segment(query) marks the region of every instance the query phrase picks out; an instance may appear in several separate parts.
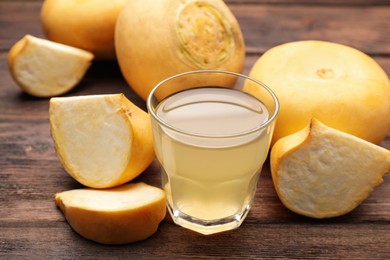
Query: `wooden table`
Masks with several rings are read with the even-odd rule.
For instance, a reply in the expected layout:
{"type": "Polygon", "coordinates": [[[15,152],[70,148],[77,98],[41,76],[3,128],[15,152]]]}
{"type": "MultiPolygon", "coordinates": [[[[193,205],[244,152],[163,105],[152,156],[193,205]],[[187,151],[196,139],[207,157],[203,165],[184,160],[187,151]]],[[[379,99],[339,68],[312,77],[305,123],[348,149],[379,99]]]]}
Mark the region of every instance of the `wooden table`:
{"type": "MultiPolygon", "coordinates": [[[[48,111],[48,99],[38,99],[22,93],[9,75],[6,58],[9,47],[27,33],[44,38],[40,25],[39,14],[42,1],[35,0],[0,0],[0,258],[67,259],[79,258],[88,259],[129,258],[140,259],[161,258],[172,259],[197,258],[201,259],[222,258],[322,258],[379,259],[390,258],[390,174],[385,176],[384,183],[372,192],[368,199],[351,213],[341,217],[327,220],[314,220],[300,216],[289,211],[280,203],[274,190],[267,161],[263,170],[252,210],[243,224],[238,230],[211,236],[204,236],[176,226],[168,215],[161,224],[157,233],[149,239],[138,243],[121,246],[110,246],[98,244],[82,238],[72,230],[54,203],[53,197],[56,192],[82,187],[64,171],[57,158],[49,132],[48,111]]],[[[285,42],[306,39],[316,39],[334,41],[358,48],[373,57],[390,76],[390,0],[297,0],[228,0],[228,4],[240,23],[247,46],[246,74],[260,55],[271,47],[285,42]]],[[[145,103],[133,93],[123,79],[115,61],[107,62],[95,62],[79,86],[67,95],[103,94],[123,92],[127,97],[144,109],[145,103]]],[[[160,186],[157,160],[137,180],[160,186]]],[[[381,144],[390,149],[390,137],[381,144]]]]}

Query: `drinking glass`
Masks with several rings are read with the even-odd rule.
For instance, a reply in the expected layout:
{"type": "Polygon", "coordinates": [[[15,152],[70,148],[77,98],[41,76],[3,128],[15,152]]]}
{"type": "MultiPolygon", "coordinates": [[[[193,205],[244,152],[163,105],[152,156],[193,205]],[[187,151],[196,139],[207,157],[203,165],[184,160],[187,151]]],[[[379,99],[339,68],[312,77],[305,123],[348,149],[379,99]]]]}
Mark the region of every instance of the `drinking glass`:
{"type": "Polygon", "coordinates": [[[163,80],[153,88],[147,100],[147,107],[151,117],[156,155],[161,167],[162,184],[167,196],[167,208],[176,224],[203,234],[211,234],[238,228],[244,220],[250,209],[263,163],[267,158],[275,122],[279,109],[279,104],[276,96],[266,85],[250,77],[232,72],[213,70],[202,70],[182,73],[163,80]]]}

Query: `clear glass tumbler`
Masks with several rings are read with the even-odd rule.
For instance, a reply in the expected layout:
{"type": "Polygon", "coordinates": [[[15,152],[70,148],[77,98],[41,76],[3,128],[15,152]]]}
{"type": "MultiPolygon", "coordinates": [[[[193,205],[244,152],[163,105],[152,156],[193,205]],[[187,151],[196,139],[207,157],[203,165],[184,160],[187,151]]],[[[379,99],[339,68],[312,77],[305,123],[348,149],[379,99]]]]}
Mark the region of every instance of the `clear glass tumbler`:
{"type": "Polygon", "coordinates": [[[147,106],[152,122],[156,155],[161,165],[162,185],[167,195],[167,207],[176,224],[203,234],[211,234],[238,228],[249,212],[263,164],[268,154],[275,122],[279,109],[279,104],[275,95],[267,86],[256,80],[240,74],[225,71],[203,70],[188,72],[176,75],[162,81],[152,90],[147,100],[147,106]]]}

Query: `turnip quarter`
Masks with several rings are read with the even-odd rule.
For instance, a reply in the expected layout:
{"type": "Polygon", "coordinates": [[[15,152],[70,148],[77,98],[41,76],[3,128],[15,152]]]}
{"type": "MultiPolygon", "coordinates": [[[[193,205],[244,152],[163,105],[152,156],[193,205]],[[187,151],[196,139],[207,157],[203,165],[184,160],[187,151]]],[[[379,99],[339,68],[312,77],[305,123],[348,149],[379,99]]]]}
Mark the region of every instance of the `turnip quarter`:
{"type": "Polygon", "coordinates": [[[81,49],[65,45],[30,35],[26,35],[12,46],[8,54],[8,62],[10,74],[21,89],[32,96],[44,98],[63,95],[71,90],[80,83],[91,64],[94,57],[92,53],[81,49]]]}

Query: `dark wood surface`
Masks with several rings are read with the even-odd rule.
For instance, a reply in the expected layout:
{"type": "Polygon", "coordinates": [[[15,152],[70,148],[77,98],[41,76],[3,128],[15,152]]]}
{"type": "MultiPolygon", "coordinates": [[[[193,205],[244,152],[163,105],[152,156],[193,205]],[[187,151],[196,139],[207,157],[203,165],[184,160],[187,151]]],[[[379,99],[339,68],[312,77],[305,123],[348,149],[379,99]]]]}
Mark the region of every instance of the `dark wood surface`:
{"type": "MultiPolygon", "coordinates": [[[[157,233],[145,241],[122,246],[101,245],[84,239],[72,230],[54,203],[53,197],[56,192],[82,187],[63,170],[56,156],[49,130],[48,113],[48,99],[37,99],[23,93],[16,85],[9,74],[6,60],[9,47],[27,33],[43,38],[39,17],[42,0],[0,0],[0,259],[30,258],[35,259],[92,259],[123,258],[146,259],[157,258],[174,259],[195,258],[199,259],[226,258],[240,259],[271,258],[292,258],[383,259],[390,258],[390,174],[385,175],[383,184],[374,190],[368,198],[352,212],[341,217],[325,220],[314,220],[300,216],[289,211],[280,203],[274,190],[267,161],[261,176],[253,207],[245,222],[238,230],[210,236],[203,236],[174,225],[168,215],[162,223],[157,233]]],[[[308,39],[328,40],[350,45],[371,55],[390,76],[390,0],[318,0],[314,1],[272,0],[231,0],[226,1],[240,23],[247,46],[246,74],[259,56],[269,48],[284,42],[308,39]]],[[[145,103],[136,96],[124,81],[115,61],[94,63],[81,83],[66,96],[123,92],[128,98],[144,109],[145,103]]],[[[137,180],[160,186],[157,160],[137,180]]],[[[390,149],[390,137],[380,145],[390,149]]]]}

